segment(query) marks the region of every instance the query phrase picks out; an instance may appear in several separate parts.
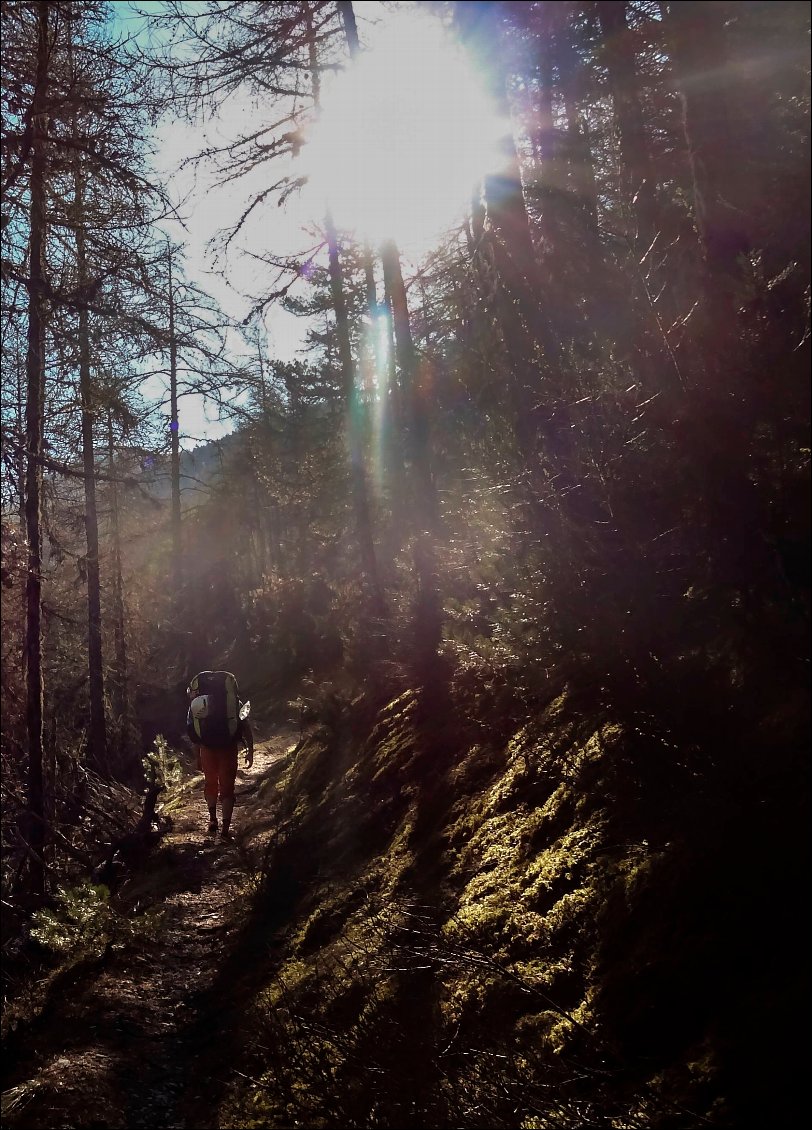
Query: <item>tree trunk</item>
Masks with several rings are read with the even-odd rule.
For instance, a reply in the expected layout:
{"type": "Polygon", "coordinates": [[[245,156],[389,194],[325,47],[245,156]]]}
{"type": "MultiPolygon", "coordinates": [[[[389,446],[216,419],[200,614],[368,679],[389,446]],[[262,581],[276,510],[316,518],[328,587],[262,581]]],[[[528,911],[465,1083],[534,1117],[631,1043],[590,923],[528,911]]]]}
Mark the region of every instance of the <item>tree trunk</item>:
{"type": "Polygon", "coordinates": [[[168,256],[169,351],[170,355],[170,386],[171,498],[171,543],[173,586],[174,595],[176,600],[180,592],[182,573],[180,463],[178,401],[177,368],[177,346],[175,330],[175,308],[172,251],[169,247],[168,256]]]}
{"type": "Polygon", "coordinates": [[[552,14],[556,21],[553,47],[561,82],[561,89],[567,121],[567,143],[565,152],[568,168],[570,191],[588,218],[593,229],[598,217],[598,195],[594,167],[587,129],[580,106],[580,64],[572,44],[570,28],[566,17],[572,5],[567,4],[563,13],[561,4],[556,4],[552,14]]]}
{"type": "MultiPolygon", "coordinates": [[[[18,347],[15,351],[16,416],[14,424],[16,433],[21,436],[25,433],[25,413],[26,409],[25,388],[26,384],[25,367],[23,363],[21,351],[18,347]]],[[[25,505],[26,451],[22,445],[14,459],[17,492],[17,505],[21,535],[26,528],[26,509],[25,505]]]]}
{"type": "Polygon", "coordinates": [[[389,482],[390,504],[393,528],[396,532],[401,527],[405,516],[404,506],[407,490],[403,448],[405,429],[403,403],[403,390],[399,382],[396,361],[397,351],[394,330],[394,313],[390,282],[385,272],[384,277],[384,299],[386,311],[385,341],[380,343],[381,395],[383,400],[381,414],[381,439],[383,460],[389,482]]]}
{"type": "MultiPolygon", "coordinates": [[[[91,761],[98,770],[106,766],[107,742],[104,700],[104,673],[103,666],[98,518],[93,428],[94,403],[90,359],[89,317],[87,309],[80,309],[78,333],[79,359],[79,376],[82,422],[82,450],[84,482],[86,542],[86,573],[88,617],[89,733],[88,750],[91,761]]],[[[84,293],[87,286],[87,273],[83,179],[77,155],[74,176],[75,230],[78,284],[80,293],[84,293]]]]}
{"type": "Polygon", "coordinates": [[[28,549],[26,595],[27,719],[29,821],[25,834],[31,853],[29,860],[29,878],[33,890],[43,894],[45,887],[45,799],[43,763],[42,598],[42,506],[45,376],[46,279],[44,262],[47,222],[45,193],[46,161],[45,147],[48,129],[47,100],[49,49],[49,2],[38,0],[37,70],[31,108],[32,156],[30,180],[30,263],[28,287],[29,301],[26,366],[27,386],[26,419],[26,495],[25,508],[28,549]]]}
{"type": "Polygon", "coordinates": [[[127,644],[123,582],[118,486],[115,472],[112,412],[108,412],[108,464],[110,476],[111,554],[113,581],[113,617],[115,672],[112,682],[114,711],[119,723],[119,740],[125,755],[129,753],[129,721],[130,715],[127,644]]]}
{"type": "Polygon", "coordinates": [[[407,458],[411,466],[413,483],[412,490],[413,520],[418,529],[436,531],[439,518],[439,509],[436,486],[432,472],[429,431],[429,411],[427,382],[421,379],[410,323],[407,299],[398,249],[393,240],[383,243],[380,253],[387,289],[391,302],[396,354],[400,373],[400,382],[406,413],[407,458]]]}
{"type": "Polygon", "coordinates": [[[706,263],[706,291],[712,310],[711,319],[722,327],[734,313],[733,296],[742,276],[741,259],[750,246],[743,210],[736,207],[738,195],[737,178],[741,176],[742,160],[733,126],[725,83],[729,80],[724,23],[724,5],[710,0],[683,0],[669,5],[668,21],[674,70],[682,104],[684,132],[693,180],[695,221],[706,263]]]}
{"type": "Polygon", "coordinates": [[[785,583],[775,575],[781,564],[767,538],[753,536],[753,531],[774,529],[775,517],[767,493],[757,489],[758,475],[754,458],[754,438],[765,421],[760,414],[762,373],[751,364],[752,341],[744,331],[741,309],[750,239],[741,183],[747,172],[742,136],[737,132],[729,99],[733,73],[729,64],[724,19],[727,5],[713,0],[668,4],[668,33],[675,77],[682,104],[684,135],[693,179],[694,219],[704,261],[703,316],[696,319],[693,342],[698,347],[692,400],[695,404],[691,464],[697,485],[696,496],[705,505],[707,526],[714,532],[718,567],[728,581],[741,583],[744,602],[752,600],[753,576],[766,588],[785,583]],[[746,557],[740,547],[748,546],[746,557]]]}
{"type": "Polygon", "coordinates": [[[630,267],[638,272],[643,320],[641,330],[646,346],[641,372],[645,385],[654,392],[665,391],[680,398],[684,387],[684,378],[668,339],[668,328],[676,320],[670,279],[661,267],[655,269],[652,251],[661,226],[656,194],[655,174],[651,162],[640,97],[639,80],[634,40],[626,21],[628,6],[626,0],[598,0],[597,13],[604,41],[604,57],[606,62],[621,159],[620,180],[624,205],[635,222],[628,233],[635,252],[630,256],[630,267]]]}
{"type": "Polygon", "coordinates": [[[634,211],[636,219],[636,240],[643,248],[648,248],[656,231],[655,188],[639,95],[637,67],[634,44],[626,22],[627,0],[598,0],[597,12],[604,39],[604,54],[613,102],[614,114],[622,163],[621,178],[625,201],[634,211]]]}
{"type": "MultiPolygon", "coordinates": [[[[271,496],[260,505],[259,513],[263,544],[263,569],[282,568],[279,533],[279,505],[277,496],[271,496]]],[[[261,411],[261,446],[269,481],[271,481],[272,460],[276,445],[271,419],[271,410],[263,355],[260,340],[258,335],[257,347],[260,381],[261,411]]]]}
{"type": "MultiPolygon", "coordinates": [[[[485,177],[483,193],[486,213],[510,258],[510,273],[515,276],[511,286],[517,292],[522,289],[535,296],[534,306],[538,308],[538,272],[531,228],[525,203],[518,155],[512,133],[508,128],[501,140],[501,169],[485,177]]],[[[455,15],[462,39],[478,66],[488,78],[490,91],[496,110],[505,121],[509,121],[510,113],[507,95],[505,70],[501,54],[500,3],[457,2],[455,6],[455,15]]]]}
{"type": "MultiPolygon", "coordinates": [[[[495,305],[508,372],[507,384],[518,451],[527,488],[526,497],[532,509],[536,511],[540,487],[538,474],[544,460],[554,459],[559,430],[549,422],[546,406],[552,395],[543,386],[561,367],[560,351],[540,304],[541,282],[523,190],[519,160],[513,136],[508,131],[502,139],[503,163],[499,173],[486,176],[484,183],[485,227],[476,242],[480,256],[490,257],[483,265],[483,275],[493,277],[495,305]]],[[[501,32],[498,21],[499,4],[456,3],[455,12],[463,41],[490,79],[492,95],[502,117],[509,118],[505,71],[501,56],[501,32]]]]}
{"type": "Polygon", "coordinates": [[[409,318],[407,298],[397,246],[390,240],[383,244],[380,251],[386,288],[391,302],[396,351],[407,414],[407,453],[411,474],[411,521],[416,534],[414,550],[414,563],[417,592],[414,622],[418,675],[427,679],[432,677],[442,636],[442,610],[439,595],[436,562],[436,542],[440,518],[436,486],[433,477],[430,458],[428,389],[426,380],[421,381],[409,318]]]}
{"type": "Polygon", "coordinates": [[[257,429],[259,441],[259,451],[252,459],[252,467],[256,504],[256,534],[258,545],[258,572],[260,579],[270,565],[270,554],[266,512],[270,507],[266,507],[261,489],[260,474],[260,460],[266,457],[266,433],[268,413],[268,400],[260,336],[257,332],[257,352],[260,381],[259,385],[260,397],[260,419],[257,429]]]}
{"type": "Polygon", "coordinates": [[[565,187],[560,156],[560,144],[554,122],[553,103],[553,80],[551,26],[549,4],[542,8],[542,33],[539,39],[539,96],[537,130],[537,149],[541,167],[539,180],[542,196],[541,231],[547,248],[555,251],[560,250],[561,230],[560,219],[565,196],[565,187]]]}
{"type": "Polygon", "coordinates": [[[344,290],[343,274],[339,258],[337,233],[332,216],[328,210],[325,221],[328,250],[331,295],[336,318],[336,332],[344,398],[347,415],[351,487],[355,518],[356,536],[359,547],[362,569],[369,583],[374,603],[380,604],[382,600],[373,537],[360,428],[362,407],[357,384],[356,368],[352,354],[349,319],[344,290]]]}
{"type": "MultiPolygon", "coordinates": [[[[344,401],[346,411],[350,469],[350,478],[356,533],[362,570],[367,580],[373,605],[379,613],[383,608],[383,598],[372,531],[372,527],[360,424],[362,406],[357,385],[357,374],[352,352],[350,328],[342,268],[340,263],[337,230],[329,208],[324,221],[328,250],[330,289],[336,321],[336,331],[344,401]]],[[[312,33],[312,10],[310,4],[305,3],[313,99],[317,110],[320,104],[320,86],[315,44],[312,33]]],[[[339,5],[341,9],[350,8],[349,18],[354,29],[354,16],[351,5],[339,5]]],[[[342,11],[346,30],[348,16],[342,11]]]]}
{"type": "Polygon", "coordinates": [[[345,30],[346,37],[351,57],[355,58],[360,50],[360,46],[355,17],[353,3],[349,0],[339,0],[337,7],[341,15],[345,30]]]}
{"type": "MultiPolygon", "coordinates": [[[[566,361],[544,305],[545,280],[539,270],[530,221],[525,202],[519,157],[512,133],[508,129],[502,140],[502,169],[484,179],[484,227],[474,239],[479,278],[487,286],[483,297],[492,304],[499,331],[505,374],[505,389],[515,444],[517,519],[531,539],[553,538],[563,551],[570,535],[567,518],[577,496],[574,451],[575,434],[563,426],[555,410],[567,394],[569,380],[566,361]]],[[[502,4],[456,3],[455,11],[462,39],[484,73],[489,75],[493,99],[502,117],[509,122],[508,77],[501,24],[502,4]]]]}

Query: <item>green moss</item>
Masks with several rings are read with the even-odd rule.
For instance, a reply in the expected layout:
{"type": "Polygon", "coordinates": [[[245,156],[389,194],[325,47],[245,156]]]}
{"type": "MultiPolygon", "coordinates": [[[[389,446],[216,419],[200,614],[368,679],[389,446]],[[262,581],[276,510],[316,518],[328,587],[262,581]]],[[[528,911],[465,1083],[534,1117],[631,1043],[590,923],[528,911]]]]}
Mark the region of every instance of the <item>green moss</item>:
{"type": "MultiPolygon", "coordinates": [[[[368,1057],[397,1084],[402,1067],[387,1060],[403,1038],[398,1027],[416,1001],[424,1007],[417,1030],[434,1050],[411,1049],[410,1056],[425,1056],[424,1073],[438,1047],[460,1048],[461,1079],[445,1081],[452,1096],[482,1047],[505,1047],[517,1077],[534,1078],[541,1062],[561,1063],[574,1054],[599,1056],[588,1042],[603,1016],[597,964],[607,900],[636,905],[656,878],[658,860],[647,844],[619,836],[617,815],[604,783],[622,754],[623,732],[619,726],[576,730],[565,694],[500,746],[480,740],[445,769],[435,765],[430,791],[426,785],[417,696],[409,691],[385,704],[368,733],[339,748],[322,733],[300,747],[282,781],[295,798],[291,824],[309,832],[303,840],[323,881],[289,929],[275,980],[261,1000],[260,1012],[276,1017],[275,1040],[308,1047],[308,1065],[290,1066],[288,1104],[253,1097],[254,1109],[268,1111],[268,1125],[285,1125],[285,1117],[320,1126],[319,1095],[310,1090],[319,1071],[336,1089],[357,1078],[357,1063],[368,1057]],[[445,845],[443,884],[425,882],[427,860],[437,862],[437,843],[445,845]]],[[[336,1092],[336,1102],[349,1102],[347,1088],[336,1092]]]]}
{"type": "MultiPolygon", "coordinates": [[[[318,866],[341,888],[295,924],[289,952],[331,973],[296,988],[296,1010],[324,1035],[324,1059],[333,1079],[341,1076],[341,1058],[332,1051],[340,1021],[359,1038],[363,1026],[374,1048],[386,1021],[402,1017],[404,999],[422,999],[426,1047],[409,1048],[426,1075],[441,1061],[450,1111],[459,1088],[470,1087],[473,1109],[484,1110],[501,1084],[512,1105],[504,1125],[570,1125],[582,1094],[591,1094],[584,1110],[611,1124],[672,1125],[668,1104],[696,1088],[714,1088],[714,1062],[704,1059],[699,1038],[715,994],[701,981],[686,1011],[681,1004],[696,959],[663,961],[662,954],[685,948],[680,915],[699,853],[685,859],[671,846],[653,848],[667,790],[681,779],[677,745],[649,741],[646,718],[603,725],[564,693],[513,733],[479,724],[470,746],[432,764],[417,695],[405,694],[387,703],[368,732],[344,747],[332,792],[310,789],[303,813],[339,828],[349,813],[378,838],[366,837],[351,873],[340,875],[335,856],[320,855],[318,866]],[[571,1097],[537,1117],[522,1106],[522,1079],[552,1095],[563,1079],[571,1097]],[[403,919],[403,936],[397,935],[397,899],[425,907],[426,930],[403,919]],[[351,887],[368,891],[369,902],[349,916],[341,909],[351,887]],[[619,1081],[603,1052],[620,1047],[619,1081]],[[685,1012],[683,1032],[674,1033],[671,1018],[685,1012]],[[574,1062],[585,1068],[577,1081],[568,1073],[574,1062]],[[686,1047],[701,1047],[677,1065],[686,1047]]],[[[697,955],[708,951],[699,902],[688,942],[697,955]]],[[[680,813],[692,815],[683,797],[659,842],[673,843],[680,813]]],[[[380,1075],[387,1087],[407,1074],[400,1063],[380,1075]]],[[[318,1125],[312,1108],[298,1118],[299,1124],[318,1125]]],[[[699,1101],[693,1110],[711,1111],[712,1102],[699,1101]]],[[[459,1124],[452,1115],[433,1124],[459,1124]]]]}

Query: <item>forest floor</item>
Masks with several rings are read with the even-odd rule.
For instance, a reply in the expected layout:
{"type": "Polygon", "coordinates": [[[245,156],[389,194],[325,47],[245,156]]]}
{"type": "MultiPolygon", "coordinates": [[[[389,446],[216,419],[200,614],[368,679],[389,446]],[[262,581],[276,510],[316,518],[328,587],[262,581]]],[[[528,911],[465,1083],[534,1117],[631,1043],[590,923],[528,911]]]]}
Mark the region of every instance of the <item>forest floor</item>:
{"type": "Polygon", "coordinates": [[[201,774],[186,783],[172,809],[171,826],[121,890],[129,904],[161,911],[158,927],[107,948],[97,959],[78,963],[56,992],[51,987],[44,1010],[27,1028],[3,1095],[3,1126],[32,1130],[68,1130],[160,1128],[164,1130],[207,1130],[218,1126],[217,1109],[245,1037],[241,1021],[257,987],[250,982],[258,945],[267,957],[274,939],[246,933],[244,908],[258,881],[263,855],[274,834],[273,765],[296,742],[297,733],[287,729],[256,743],[253,768],[239,770],[231,842],[208,835],[201,774]]]}

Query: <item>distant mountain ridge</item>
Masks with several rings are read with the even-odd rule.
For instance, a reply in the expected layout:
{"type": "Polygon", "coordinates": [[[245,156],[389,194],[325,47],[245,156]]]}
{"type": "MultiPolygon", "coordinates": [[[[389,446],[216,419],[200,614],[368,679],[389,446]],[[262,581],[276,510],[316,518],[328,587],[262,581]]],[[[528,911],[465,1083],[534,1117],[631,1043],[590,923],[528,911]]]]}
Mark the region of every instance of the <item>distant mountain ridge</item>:
{"type": "MultiPolygon", "coordinates": [[[[239,433],[231,433],[221,438],[199,445],[191,450],[180,450],[180,483],[181,493],[203,489],[214,483],[225,461],[240,441],[239,433]]],[[[171,494],[171,464],[169,452],[158,456],[147,454],[140,456],[144,484],[156,499],[168,499],[171,494]]]]}

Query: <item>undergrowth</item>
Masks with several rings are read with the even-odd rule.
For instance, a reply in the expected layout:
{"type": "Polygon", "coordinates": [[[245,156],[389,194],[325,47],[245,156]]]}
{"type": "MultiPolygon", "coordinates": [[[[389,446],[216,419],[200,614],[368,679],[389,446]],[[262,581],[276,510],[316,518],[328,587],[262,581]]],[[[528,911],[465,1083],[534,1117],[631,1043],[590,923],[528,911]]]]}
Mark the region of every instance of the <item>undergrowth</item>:
{"type": "MultiPolygon", "coordinates": [[[[509,738],[463,723],[453,752],[439,739],[454,727],[424,733],[419,691],[405,691],[366,717],[366,729],[316,730],[288,767],[289,823],[266,860],[266,884],[257,904],[279,897],[285,877],[298,875],[284,936],[250,1016],[252,1038],[245,1067],[246,1083],[233,1089],[221,1115],[234,1127],[493,1126],[570,1130],[580,1126],[680,1128],[733,1124],[725,1080],[732,1052],[717,1040],[721,1018],[705,976],[691,992],[687,980],[697,960],[713,962],[729,935],[723,923],[708,923],[709,938],[688,938],[683,952],[670,940],[682,913],[696,919],[706,902],[707,888],[689,880],[690,863],[675,870],[675,861],[697,859],[708,833],[687,823],[676,840],[672,809],[662,827],[638,768],[643,751],[665,758],[669,749],[655,729],[583,718],[576,699],[563,692],[509,738]]],[[[688,790],[681,802],[686,817],[694,800],[688,790]]]]}

